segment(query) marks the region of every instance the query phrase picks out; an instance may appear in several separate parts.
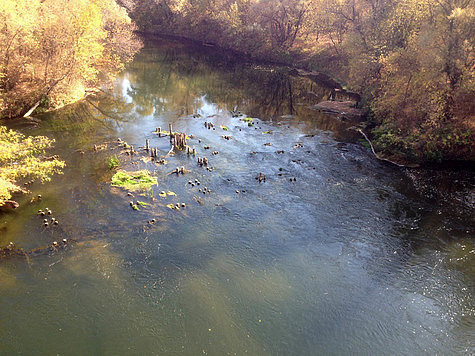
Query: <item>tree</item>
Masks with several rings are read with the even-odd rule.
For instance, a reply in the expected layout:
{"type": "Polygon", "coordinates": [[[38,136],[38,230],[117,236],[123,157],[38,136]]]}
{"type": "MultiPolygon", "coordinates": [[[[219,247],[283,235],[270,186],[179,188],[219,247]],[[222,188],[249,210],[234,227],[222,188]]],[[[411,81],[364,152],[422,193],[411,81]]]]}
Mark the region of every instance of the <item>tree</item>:
{"type": "MultiPolygon", "coordinates": [[[[378,83],[379,89],[372,105],[377,118],[382,126],[376,131],[379,148],[388,152],[397,153],[415,160],[474,159],[474,140],[473,129],[475,107],[474,100],[475,94],[474,73],[474,46],[473,20],[475,8],[471,2],[454,0],[440,1],[436,0],[426,4],[431,10],[408,37],[406,46],[381,58],[381,79],[378,83]]],[[[404,9],[411,10],[406,0],[404,9]]]]}
{"type": "Polygon", "coordinates": [[[34,137],[26,137],[20,133],[8,129],[0,125],[0,206],[4,205],[7,200],[10,199],[13,192],[23,192],[24,190],[18,184],[18,180],[28,177],[42,181],[50,180],[50,176],[55,173],[60,173],[65,164],[54,156],[48,159],[44,157],[45,149],[50,147],[55,141],[42,136],[34,137]]]}
{"type": "Polygon", "coordinates": [[[272,44],[275,49],[286,51],[292,47],[304,24],[306,19],[307,11],[309,7],[309,1],[301,0],[280,0],[276,1],[270,0],[265,0],[257,3],[255,7],[261,19],[260,21],[262,25],[271,36],[272,44]]]}
{"type": "Polygon", "coordinates": [[[0,53],[3,59],[0,63],[0,71],[1,75],[0,90],[3,99],[0,108],[0,117],[12,117],[24,115],[30,108],[40,104],[55,107],[68,103],[83,96],[86,88],[96,84],[100,74],[110,75],[121,69],[124,61],[129,60],[139,47],[139,43],[132,34],[134,26],[128,17],[126,11],[111,0],[5,0],[0,3],[0,53]]]}

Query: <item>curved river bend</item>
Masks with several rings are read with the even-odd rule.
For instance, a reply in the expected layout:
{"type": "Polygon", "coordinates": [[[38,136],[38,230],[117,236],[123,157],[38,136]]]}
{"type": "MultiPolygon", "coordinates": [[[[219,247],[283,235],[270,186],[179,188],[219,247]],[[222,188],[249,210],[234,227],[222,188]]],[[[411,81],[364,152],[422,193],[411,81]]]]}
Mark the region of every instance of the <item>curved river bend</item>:
{"type": "Polygon", "coordinates": [[[26,134],[47,134],[57,140],[55,150],[68,163],[63,174],[44,184],[34,183],[16,211],[0,216],[0,246],[12,241],[25,249],[46,246],[67,237],[68,247],[35,256],[0,259],[0,355],[158,355],[171,354],[330,355],[353,354],[398,355],[432,354],[446,355],[474,353],[474,305],[473,172],[407,171],[376,162],[364,147],[349,142],[358,138],[344,119],[326,116],[310,108],[329,92],[306,79],[289,77],[284,70],[240,63],[212,50],[157,40],[150,41],[117,81],[111,95],[102,95],[45,116],[40,128],[23,128],[26,134]],[[195,135],[188,142],[196,147],[197,155],[208,157],[212,172],[196,164],[196,159],[182,152],[167,156],[165,165],[150,163],[142,147],[146,140],[164,156],[170,149],[169,140],[152,133],[159,126],[166,131],[170,122],[175,130],[195,135]],[[123,170],[151,169],[158,177],[158,186],[142,195],[109,186],[113,172],[106,167],[109,157],[118,155],[123,170]],[[60,224],[46,229],[36,211],[49,207],[60,224]],[[131,157],[120,152],[116,141],[118,137],[133,145],[139,153],[131,157]],[[149,204],[134,211],[128,201],[139,200],[149,204]],[[189,171],[184,175],[168,174],[181,165],[189,171]],[[169,209],[167,204],[185,203],[187,208],[169,209]],[[229,113],[236,106],[245,116],[234,117],[229,113]],[[160,191],[174,191],[177,196],[160,197],[160,191]],[[245,117],[253,117],[253,127],[240,119],[245,117]],[[254,179],[262,172],[266,177],[265,183],[254,179]],[[205,128],[204,121],[213,123],[215,130],[205,128]],[[201,184],[193,187],[187,181],[198,179],[201,184]],[[39,193],[44,200],[28,202],[39,193]]]}

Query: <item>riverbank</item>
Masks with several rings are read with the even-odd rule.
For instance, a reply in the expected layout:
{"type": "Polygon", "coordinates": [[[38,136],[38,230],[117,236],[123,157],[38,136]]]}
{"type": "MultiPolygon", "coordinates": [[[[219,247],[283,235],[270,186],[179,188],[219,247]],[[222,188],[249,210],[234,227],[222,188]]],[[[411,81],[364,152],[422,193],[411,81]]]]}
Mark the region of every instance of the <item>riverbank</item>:
{"type": "MultiPolygon", "coordinates": [[[[337,83],[342,83],[361,94],[363,106],[371,110],[370,122],[366,125],[372,129],[366,132],[379,154],[394,160],[411,164],[424,164],[454,160],[467,161],[475,161],[474,130],[468,118],[473,117],[473,106],[470,102],[473,93],[469,85],[460,87],[459,93],[451,99],[452,95],[445,95],[454,89],[447,88],[447,83],[440,83],[429,91],[418,87],[422,83],[430,82],[430,78],[422,78],[416,83],[411,79],[418,73],[412,73],[410,67],[408,74],[398,69],[397,61],[392,64],[384,61],[384,55],[372,57],[367,54],[368,50],[357,49],[360,44],[347,48],[347,43],[312,49],[298,45],[283,56],[278,50],[263,53],[257,52],[250,54],[239,53],[232,48],[232,40],[226,46],[227,50],[248,60],[255,60],[259,58],[271,58],[276,55],[284,60],[273,63],[296,66],[307,70],[327,73],[338,77],[337,83]],[[443,110],[432,104],[441,98],[447,102],[443,110]],[[398,70],[396,77],[390,77],[391,70],[398,70]],[[391,85],[387,84],[392,80],[395,81],[391,85]]],[[[218,47],[213,41],[208,39],[209,42],[197,41],[218,47]]],[[[429,74],[434,68],[425,71],[429,74]]],[[[474,74],[467,73],[467,78],[474,74]]],[[[425,57],[421,53],[420,58],[425,57]]],[[[221,48],[225,53],[226,49],[221,48]]]]}
{"type": "MultiPolygon", "coordinates": [[[[145,41],[164,40],[176,41],[183,44],[197,46],[201,46],[205,49],[214,51],[225,59],[225,61],[234,62],[239,62],[285,69],[289,71],[289,75],[306,77],[312,80],[317,84],[326,86],[331,90],[335,88],[340,90],[343,86],[331,77],[321,72],[313,71],[309,70],[310,66],[309,61],[304,65],[298,68],[292,66],[288,63],[268,60],[263,59],[249,55],[227,48],[220,47],[216,45],[199,41],[181,36],[177,36],[166,34],[159,34],[147,32],[137,32],[145,41]]],[[[373,115],[372,117],[359,128],[363,130],[365,140],[369,141],[372,150],[376,157],[385,160],[391,161],[398,165],[409,166],[416,166],[428,164],[432,164],[434,160],[422,160],[412,153],[413,158],[410,159],[397,150],[391,151],[390,146],[387,142],[382,144],[380,138],[390,135],[390,131],[384,131],[383,126],[375,123],[373,115]],[[373,132],[377,132],[376,137],[373,132]]],[[[366,120],[366,114],[369,109],[369,105],[366,99],[362,99],[367,105],[362,109],[357,109],[351,108],[356,103],[344,103],[344,95],[338,100],[340,101],[315,103],[316,107],[324,111],[335,114],[339,117],[344,117],[348,113],[352,113],[351,116],[357,116],[359,120],[366,120]]],[[[443,159],[439,164],[445,164],[443,159]]],[[[89,95],[85,90],[84,94],[89,95]]],[[[357,93],[349,92],[354,95],[357,93]]]]}

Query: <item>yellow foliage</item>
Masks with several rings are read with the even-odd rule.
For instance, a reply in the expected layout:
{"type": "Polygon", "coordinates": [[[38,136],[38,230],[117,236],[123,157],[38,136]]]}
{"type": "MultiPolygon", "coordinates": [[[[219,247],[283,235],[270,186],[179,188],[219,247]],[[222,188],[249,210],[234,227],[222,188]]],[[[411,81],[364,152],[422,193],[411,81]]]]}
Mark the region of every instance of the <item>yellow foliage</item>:
{"type": "Polygon", "coordinates": [[[65,104],[77,98],[79,89],[84,93],[84,88],[97,85],[99,73],[110,77],[123,67],[123,62],[129,60],[139,47],[139,43],[133,35],[134,26],[124,9],[111,0],[1,0],[0,5],[0,59],[0,116],[11,117],[22,115],[39,100],[47,98],[44,102],[53,107],[65,104]]]}
{"type": "Polygon", "coordinates": [[[45,149],[50,147],[55,141],[43,136],[33,137],[26,137],[22,134],[4,127],[0,125],[0,207],[7,200],[11,198],[11,192],[24,191],[17,183],[18,179],[29,177],[43,181],[50,181],[50,175],[57,173],[61,173],[61,170],[64,166],[64,162],[57,159],[44,159],[45,149]]]}

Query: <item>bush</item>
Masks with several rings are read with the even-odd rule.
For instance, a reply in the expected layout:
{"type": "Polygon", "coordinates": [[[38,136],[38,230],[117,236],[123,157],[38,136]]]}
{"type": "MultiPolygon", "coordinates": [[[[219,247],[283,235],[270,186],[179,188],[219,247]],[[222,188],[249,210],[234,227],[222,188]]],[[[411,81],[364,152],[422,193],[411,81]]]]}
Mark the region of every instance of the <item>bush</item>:
{"type": "Polygon", "coordinates": [[[46,181],[50,180],[50,176],[55,173],[60,173],[65,163],[54,156],[50,158],[44,157],[45,149],[50,148],[55,141],[42,136],[34,137],[26,137],[20,133],[0,126],[0,207],[4,204],[6,200],[10,199],[13,192],[20,192],[25,191],[18,185],[18,180],[25,178],[39,179],[41,181],[46,181]]]}

